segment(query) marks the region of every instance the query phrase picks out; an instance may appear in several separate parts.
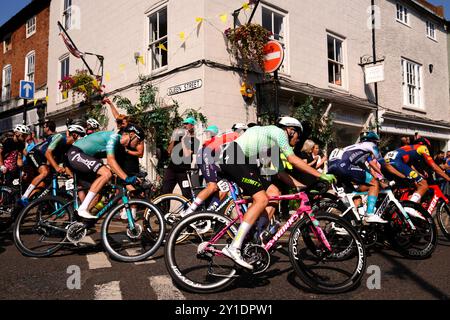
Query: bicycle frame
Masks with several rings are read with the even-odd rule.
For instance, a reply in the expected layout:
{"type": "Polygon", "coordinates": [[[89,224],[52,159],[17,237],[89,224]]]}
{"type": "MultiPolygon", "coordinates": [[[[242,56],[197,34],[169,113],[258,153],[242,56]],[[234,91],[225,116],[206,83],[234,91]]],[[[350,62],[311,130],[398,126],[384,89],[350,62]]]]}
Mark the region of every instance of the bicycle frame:
{"type": "MultiPolygon", "coordinates": [[[[296,194],[270,197],[268,201],[283,201],[298,200],[300,201],[300,205],[297,211],[291,217],[278,231],[271,240],[264,245],[264,247],[268,252],[277,242],[299,218],[303,217],[305,213],[307,214],[314,226],[313,231],[316,236],[321,239],[322,242],[331,253],[332,249],[321,228],[319,228],[319,223],[315,218],[310,205],[308,196],[305,193],[301,192],[296,194]]],[[[236,204],[236,208],[238,212],[238,216],[213,238],[207,243],[211,245],[219,239],[238,221],[242,222],[244,215],[243,211],[247,212],[247,205],[252,201],[249,199],[238,199],[237,190],[233,184],[229,183],[231,193],[233,200],[236,204]],[[240,209],[242,205],[243,210],[240,209]]],[[[223,254],[218,250],[212,250],[218,255],[222,256],[223,254]]]]}
{"type": "MultiPolygon", "coordinates": [[[[439,200],[443,200],[446,204],[450,204],[450,201],[444,194],[441,189],[439,185],[429,185],[429,189],[433,191],[433,197],[430,203],[424,203],[426,204],[425,208],[428,212],[431,215],[435,209],[439,201],[439,200]]],[[[409,195],[411,190],[413,189],[401,189],[402,194],[401,196],[401,200],[409,200],[409,195]]]]}
{"type": "MultiPolygon", "coordinates": [[[[377,210],[375,214],[382,216],[384,212],[388,206],[391,201],[398,208],[405,218],[412,229],[412,230],[416,230],[416,228],[411,220],[409,215],[397,199],[391,189],[383,189],[385,190],[380,190],[379,195],[386,195],[382,203],[377,210]]],[[[343,216],[351,210],[358,221],[362,221],[362,219],[353,200],[354,197],[359,196],[367,196],[369,192],[358,192],[346,193],[343,188],[333,186],[333,189],[337,192],[338,198],[342,200],[349,208],[341,215],[343,216]]]]}

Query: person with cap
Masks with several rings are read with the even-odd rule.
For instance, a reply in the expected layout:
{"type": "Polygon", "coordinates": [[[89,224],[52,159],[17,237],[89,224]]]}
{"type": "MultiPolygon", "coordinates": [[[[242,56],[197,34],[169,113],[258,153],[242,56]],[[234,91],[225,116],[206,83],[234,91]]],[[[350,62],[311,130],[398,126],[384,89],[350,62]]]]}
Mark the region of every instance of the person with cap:
{"type": "Polygon", "coordinates": [[[118,111],[116,107],[111,101],[109,98],[104,98],[102,101],[103,104],[108,104],[110,107],[113,115],[116,121],[117,129],[119,134],[121,134],[125,131],[123,130],[128,127],[130,123],[129,122],[130,119],[127,115],[121,114],[118,111]]]}
{"type": "Polygon", "coordinates": [[[195,151],[199,149],[200,141],[195,136],[195,130],[196,120],[192,117],[188,117],[183,122],[183,128],[179,128],[174,131],[171,138],[167,152],[170,156],[170,162],[165,171],[163,182],[162,193],[165,194],[172,193],[177,183],[180,187],[183,195],[187,198],[191,197],[189,186],[182,183],[187,180],[186,172],[191,169],[191,166],[195,151]]]}

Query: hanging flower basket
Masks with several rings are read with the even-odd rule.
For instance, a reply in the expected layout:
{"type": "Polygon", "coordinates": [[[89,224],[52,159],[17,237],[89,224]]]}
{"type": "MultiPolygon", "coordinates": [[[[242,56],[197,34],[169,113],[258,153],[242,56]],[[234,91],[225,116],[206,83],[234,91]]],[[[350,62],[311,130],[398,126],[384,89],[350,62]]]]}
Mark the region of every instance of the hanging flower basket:
{"type": "Polygon", "coordinates": [[[247,75],[249,70],[258,71],[256,72],[264,73],[264,47],[270,39],[272,33],[258,24],[246,24],[234,29],[228,29],[225,31],[225,35],[228,41],[229,50],[242,65],[244,70],[243,78],[244,82],[247,82],[247,75]]]}
{"type": "Polygon", "coordinates": [[[90,75],[87,71],[83,70],[77,70],[74,76],[66,76],[63,80],[59,81],[59,88],[62,93],[66,94],[70,91],[72,91],[74,96],[75,94],[83,96],[84,100],[89,103],[92,99],[92,97],[97,95],[101,95],[105,86],[100,85],[100,78],[90,75]]]}

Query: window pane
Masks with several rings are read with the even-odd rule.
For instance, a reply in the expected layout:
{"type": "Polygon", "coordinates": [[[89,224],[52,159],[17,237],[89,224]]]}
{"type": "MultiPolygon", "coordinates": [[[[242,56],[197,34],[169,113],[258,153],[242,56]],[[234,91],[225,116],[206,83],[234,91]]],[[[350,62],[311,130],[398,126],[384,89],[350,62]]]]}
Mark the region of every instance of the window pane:
{"type": "Polygon", "coordinates": [[[328,69],[329,83],[333,83],[334,85],[334,64],[332,62],[328,62],[328,69]]]}
{"type": "Polygon", "coordinates": [[[159,38],[161,38],[167,35],[167,7],[159,12],[159,38]]]}
{"type": "Polygon", "coordinates": [[[335,60],[335,55],[334,42],[334,38],[333,38],[330,36],[327,37],[328,47],[328,58],[332,60],[335,60]]]}
{"type": "Polygon", "coordinates": [[[262,26],[267,30],[273,32],[272,27],[272,15],[271,11],[263,7],[262,10],[262,26]]]}
{"type": "Polygon", "coordinates": [[[284,37],[284,17],[280,15],[276,14],[274,14],[274,33],[276,37],[274,37],[278,40],[283,41],[284,37]]]}
{"type": "Polygon", "coordinates": [[[336,58],[335,60],[341,63],[343,62],[342,51],[342,41],[336,39],[335,41],[336,49],[336,58]]]}
{"type": "Polygon", "coordinates": [[[155,13],[151,15],[149,19],[150,19],[150,42],[153,42],[157,40],[158,38],[158,30],[157,17],[157,13],[155,13]]]}

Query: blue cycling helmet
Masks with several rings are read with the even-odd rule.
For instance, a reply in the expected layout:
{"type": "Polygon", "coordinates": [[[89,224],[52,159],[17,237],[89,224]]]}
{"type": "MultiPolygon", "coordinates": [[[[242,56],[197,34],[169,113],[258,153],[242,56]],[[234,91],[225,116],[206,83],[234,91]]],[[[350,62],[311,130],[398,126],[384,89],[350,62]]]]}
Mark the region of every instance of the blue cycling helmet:
{"type": "Polygon", "coordinates": [[[380,137],[377,133],[373,132],[367,132],[363,134],[360,139],[361,142],[370,142],[379,143],[380,141],[380,137]]]}

